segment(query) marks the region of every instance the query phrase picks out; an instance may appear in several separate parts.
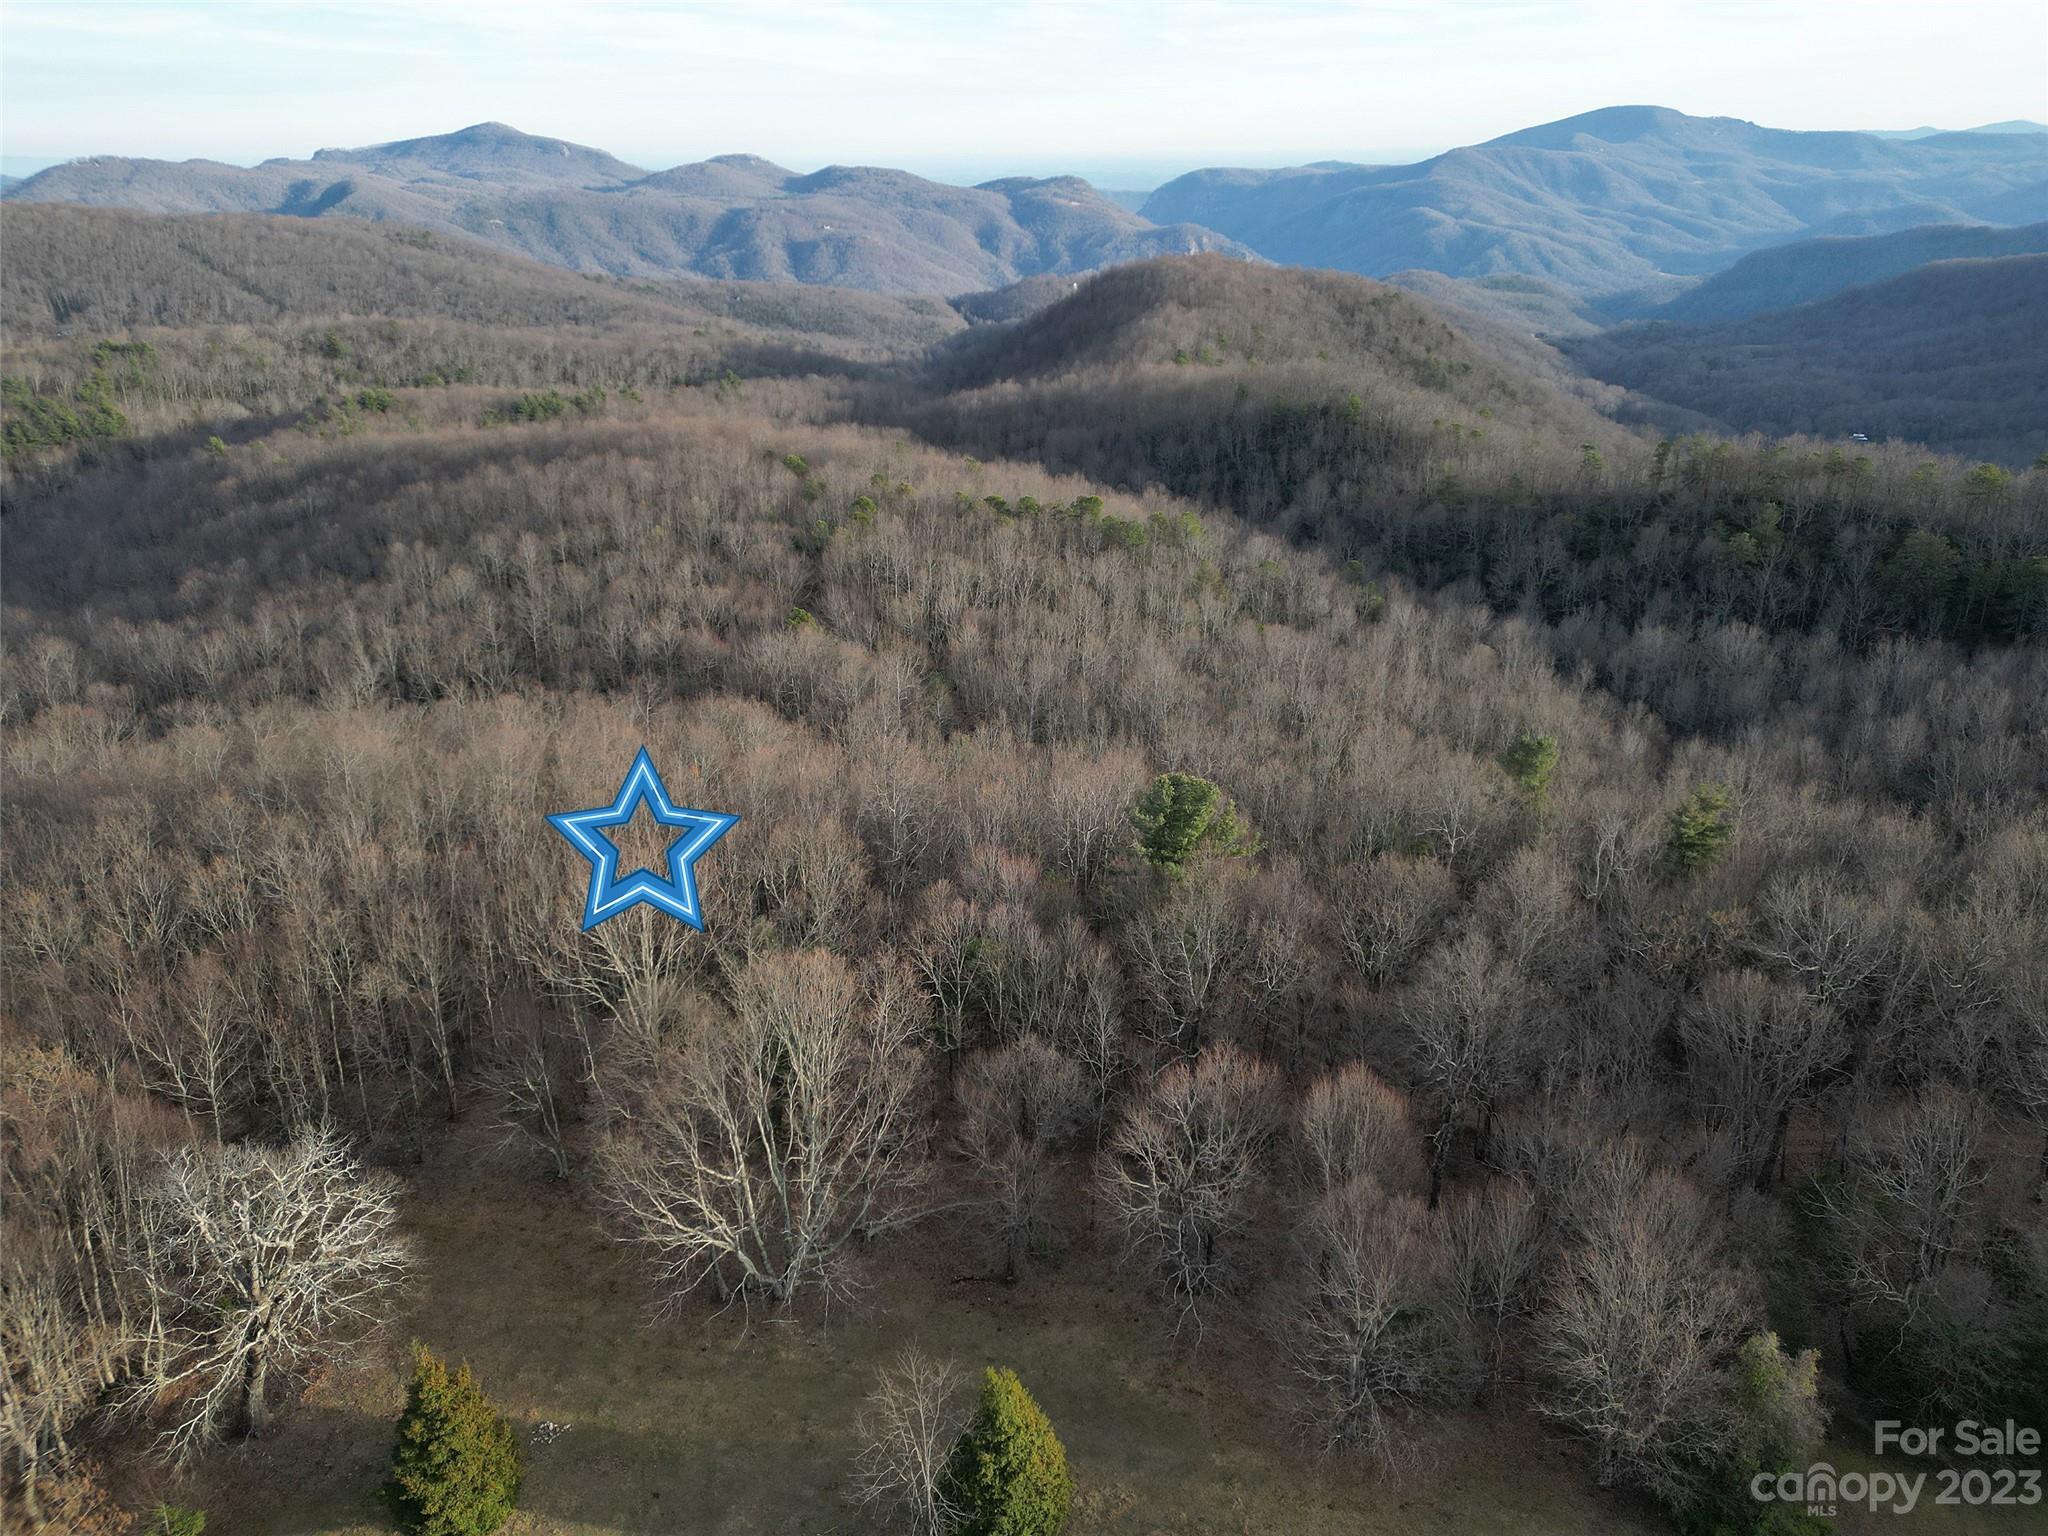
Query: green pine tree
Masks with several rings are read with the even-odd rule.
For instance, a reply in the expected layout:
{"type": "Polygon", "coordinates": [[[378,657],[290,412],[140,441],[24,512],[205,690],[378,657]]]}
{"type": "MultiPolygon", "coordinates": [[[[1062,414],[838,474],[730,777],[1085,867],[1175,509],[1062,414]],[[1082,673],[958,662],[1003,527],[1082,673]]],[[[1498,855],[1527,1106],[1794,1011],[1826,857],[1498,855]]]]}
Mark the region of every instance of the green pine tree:
{"type": "Polygon", "coordinates": [[[1137,832],[1137,850],[1156,870],[1176,876],[1199,851],[1227,855],[1247,855],[1257,851],[1259,841],[1216,785],[1194,774],[1166,773],[1158,775],[1132,808],[1131,817],[1137,832]]]}
{"type": "Polygon", "coordinates": [[[383,1492],[398,1525],[414,1536],[487,1536],[504,1524],[516,1505],[522,1477],[520,1452],[511,1426],[476,1384],[466,1363],[454,1372],[422,1346],[415,1344],[413,1373],[393,1455],[393,1473],[383,1492]]]}
{"type": "Polygon", "coordinates": [[[1667,866],[1676,873],[1688,875],[1704,871],[1718,861],[1734,837],[1735,826],[1727,790],[1721,786],[1710,784],[1697,787],[1672,815],[1663,857],[1667,866]]]}
{"type": "Polygon", "coordinates": [[[1499,758],[1500,765],[1533,806],[1540,807],[1544,801],[1559,758],[1559,747],[1555,737],[1524,731],[1519,734],[1499,758]]]}
{"type": "Polygon", "coordinates": [[[991,1367],[984,1374],[976,1416],[951,1453],[944,1477],[944,1497],[961,1515],[956,1536],[1057,1536],[1067,1522],[1074,1488],[1063,1448],[1047,1418],[1011,1369],[991,1367]]]}

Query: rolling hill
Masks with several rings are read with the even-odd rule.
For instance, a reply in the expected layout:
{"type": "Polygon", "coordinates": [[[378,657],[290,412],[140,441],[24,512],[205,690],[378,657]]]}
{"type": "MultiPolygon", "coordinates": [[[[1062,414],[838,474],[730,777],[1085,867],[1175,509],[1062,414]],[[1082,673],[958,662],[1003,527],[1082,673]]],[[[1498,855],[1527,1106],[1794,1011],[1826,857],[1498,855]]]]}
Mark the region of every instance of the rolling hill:
{"type": "Polygon", "coordinates": [[[1933,261],[2038,254],[2048,250],[2048,221],[2014,228],[1938,225],[1861,238],[1827,238],[1798,242],[1751,254],[1656,311],[1653,318],[1684,323],[1725,322],[1814,302],[1850,288],[1895,277],[1933,261]]]}
{"type": "Polygon", "coordinates": [[[2041,366],[2039,338],[2048,332],[2048,253],[1934,262],[1883,282],[1860,286],[1800,307],[1711,326],[1632,325],[1563,344],[1569,357],[1596,377],[1702,414],[1734,430],[1901,439],[2019,466],[2048,450],[2048,373],[2041,366]]]}
{"type": "Polygon", "coordinates": [[[1527,488],[1572,486],[1587,449],[1623,458],[1635,447],[1626,433],[1596,408],[1592,387],[1573,377],[1551,349],[1483,322],[1462,322],[1412,293],[1346,274],[1261,267],[1205,256],[1136,264],[1106,271],[1013,324],[979,326],[935,347],[912,390],[878,380],[863,403],[864,420],[908,424],[924,437],[981,457],[1025,457],[1132,492],[1156,485],[1260,517],[1318,526],[1364,498],[1382,507],[1421,502],[1453,486],[1486,483],[1510,460],[1527,488]]]}
{"type": "Polygon", "coordinates": [[[108,333],[145,327],[247,326],[342,317],[447,321],[480,326],[674,332],[719,321],[762,332],[920,348],[960,328],[962,319],[941,301],[812,286],[727,283],[693,279],[651,281],[578,274],[419,228],[344,221],[318,223],[255,215],[160,216],[117,209],[19,205],[6,211],[8,258],[0,281],[8,327],[16,338],[80,332],[108,333]]]}
{"type": "Polygon", "coordinates": [[[1248,255],[1237,243],[1194,226],[1158,227],[1075,178],[1013,178],[964,189],[881,168],[834,166],[804,176],[753,156],[729,156],[648,174],[603,152],[491,123],[448,134],[240,167],[205,161],[169,162],[98,156],[53,167],[8,190],[8,203],[57,202],[179,213],[232,212],[393,221],[471,237],[554,265],[623,276],[674,276],[825,284],[888,293],[952,294],[988,290],[1040,272],[1076,273],[1162,254],[1210,251],[1248,255]]]}
{"type": "Polygon", "coordinates": [[[1229,235],[1271,260],[1380,276],[1416,267],[1463,278],[1515,274],[1547,278],[1581,294],[1651,304],[1674,295],[1686,279],[1718,271],[1748,251],[1820,234],[1872,234],[1932,223],[2021,224],[2048,217],[2048,140],[2037,134],[1948,133],[1907,141],[1859,133],[1788,133],[1729,118],[1697,118],[1653,106],[1606,108],[1400,167],[1325,163],[1278,170],[1204,170],[1171,181],[1145,202],[1144,211],[1153,221],[1197,223],[1229,235]]]}

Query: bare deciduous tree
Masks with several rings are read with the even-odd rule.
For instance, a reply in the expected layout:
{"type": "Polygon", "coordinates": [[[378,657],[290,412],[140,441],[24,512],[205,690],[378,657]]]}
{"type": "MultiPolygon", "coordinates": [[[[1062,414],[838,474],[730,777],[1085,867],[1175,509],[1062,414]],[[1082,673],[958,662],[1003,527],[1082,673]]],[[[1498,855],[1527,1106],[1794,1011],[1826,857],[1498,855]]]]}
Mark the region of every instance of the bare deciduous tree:
{"type": "Polygon", "coordinates": [[[1089,1086],[1081,1068],[1036,1038],[1027,1037],[1021,1042],[977,1055],[964,1069],[957,1089],[961,1108],[960,1145],[974,1173],[975,1199],[1003,1258],[1005,1280],[1011,1284],[1021,1278],[1028,1256],[1050,1245],[1058,1234],[1054,1159],[1074,1141],[1091,1108],[1089,1086]]]}
{"type": "Polygon", "coordinates": [[[1297,1241],[1298,1279],[1280,1320],[1281,1342],[1300,1380],[1305,1417],[1324,1448],[1357,1450],[1392,1465],[1416,1419],[1456,1403],[1467,1380],[1463,1342],[1444,1309],[1445,1254],[1441,1229],[1417,1197],[1388,1195],[1367,1176],[1341,1186],[1316,1202],[1297,1241]]]}
{"type": "Polygon", "coordinates": [[[1142,1256],[1178,1311],[1178,1324],[1201,1326],[1200,1303],[1220,1285],[1220,1244],[1247,1224],[1260,1167],[1281,1125],[1277,1073],[1234,1047],[1216,1045],[1195,1061],[1171,1065],[1112,1133],[1102,1161],[1101,1186],[1112,1213],[1123,1230],[1127,1258],[1142,1256]]]}
{"type": "Polygon", "coordinates": [[[1680,1509],[1699,1491],[1699,1477],[1723,1452],[1730,1428],[1723,1407],[1724,1367],[1749,1318],[1739,1278],[1718,1255],[1715,1225],[1708,1204],[1694,1187],[1667,1169],[1627,1182],[1587,1215],[1584,1240],[1566,1251],[1539,1322],[1541,1363],[1547,1383],[1538,1408],[1589,1438],[1600,1484],[1637,1487],[1680,1509]]]}
{"type": "Polygon", "coordinates": [[[1389,1193],[1417,1193],[1423,1188],[1424,1171],[1405,1095],[1360,1063],[1353,1063],[1313,1082],[1303,1095],[1298,1112],[1298,1146],[1308,1180],[1317,1191],[1327,1194],[1360,1177],[1369,1177],[1389,1193]]]}
{"type": "Polygon", "coordinates": [[[1851,1139],[1846,1181],[1823,1196],[1842,1246],[1850,1292],[1862,1303],[1891,1310],[1909,1320],[1917,1316],[1932,1287],[1971,1241],[1974,1199],[1987,1178],[1982,1158],[1983,1125],[1980,1107],[1958,1089],[1938,1083],[1925,1090],[1917,1099],[1880,1115],[1851,1139]]]}
{"type": "Polygon", "coordinates": [[[1778,1176],[1792,1111],[1846,1050],[1839,1017],[1829,1003],[1780,985],[1752,970],[1712,976],[1679,1013],[1680,1032],[1693,1082],[1693,1100],[1725,1142],[1734,1171],[1761,1190],[1769,1190],[1778,1176]]]}
{"type": "Polygon", "coordinates": [[[1191,1056],[1199,1053],[1209,1038],[1242,937],[1233,912],[1233,872],[1219,868],[1219,860],[1200,861],[1188,875],[1174,882],[1162,899],[1141,909],[1124,928],[1123,945],[1127,968],[1145,1006],[1152,1036],[1164,1047],[1191,1056]]]}
{"type": "Polygon", "coordinates": [[[1468,1331],[1479,1359],[1482,1386],[1496,1385],[1506,1373],[1509,1339],[1535,1308],[1546,1244],[1533,1193],[1519,1180],[1497,1179],[1457,1195],[1444,1210],[1446,1257],[1445,1293],[1448,1307],[1468,1331]]]}
{"type": "Polygon", "coordinates": [[[555,1179],[567,1179],[571,1168],[566,1135],[580,1076],[576,1046],[567,1027],[538,1007],[521,1001],[500,1019],[480,1054],[478,1081],[492,1099],[492,1113],[508,1144],[526,1143],[545,1152],[555,1179]]]}
{"type": "Polygon", "coordinates": [[[1348,962],[1376,989],[1400,978],[1438,931],[1457,903],[1456,880],[1448,866],[1433,859],[1384,852],[1365,865],[1347,866],[1339,872],[1331,902],[1337,934],[1348,962]]]}
{"type": "Polygon", "coordinates": [[[6,1476],[18,1478],[26,1511],[32,1521],[39,1520],[37,1481],[44,1459],[61,1460],[68,1452],[67,1428],[95,1397],[100,1384],[94,1369],[95,1345],[84,1336],[88,1325],[73,1302],[67,1277],[49,1255],[14,1253],[0,1268],[0,1433],[4,1433],[6,1476]]]}
{"type": "Polygon", "coordinates": [[[164,1439],[167,1452],[184,1461],[223,1433],[256,1433],[265,1423],[272,1377],[296,1368],[345,1328],[379,1322],[379,1301],[402,1281],[410,1258],[409,1244],[395,1230],[399,1189],[394,1178],[365,1171],[332,1133],[313,1133],[279,1150],[250,1145],[187,1149],[172,1159],[149,1192],[149,1218],[159,1237],[157,1256],[140,1277],[160,1308],[166,1336],[137,1387],[148,1399],[173,1403],[175,1418],[164,1439]]]}
{"type": "Polygon", "coordinates": [[[1492,1113],[1518,1078],[1521,1061],[1530,1044],[1521,1027],[1525,1009],[1524,980],[1504,963],[1484,934],[1469,933],[1434,951],[1397,1009],[1415,1076],[1432,1110],[1429,1204],[1436,1206],[1455,1135],[1468,1112],[1492,1113]]]}
{"type": "Polygon", "coordinates": [[[952,1362],[934,1360],[912,1346],[882,1370],[856,1424],[857,1452],[853,1484],[855,1501],[878,1512],[890,1532],[908,1536],[947,1536],[960,1517],[944,1495],[943,1484],[947,1461],[969,1418],[969,1402],[965,1380],[952,1362]]]}
{"type": "Polygon", "coordinates": [[[629,1237],[657,1255],[663,1285],[676,1296],[706,1285],[722,1300],[787,1302],[806,1286],[836,1289],[844,1282],[847,1251],[858,1240],[905,1224],[921,1213],[912,1195],[922,1171],[915,1152],[922,1135],[924,1008],[906,974],[880,967],[863,980],[832,954],[801,952],[759,960],[736,980],[732,1012],[706,1019],[692,1038],[665,1049],[632,1107],[628,1123],[608,1139],[603,1152],[604,1192],[626,1219],[629,1237]]]}

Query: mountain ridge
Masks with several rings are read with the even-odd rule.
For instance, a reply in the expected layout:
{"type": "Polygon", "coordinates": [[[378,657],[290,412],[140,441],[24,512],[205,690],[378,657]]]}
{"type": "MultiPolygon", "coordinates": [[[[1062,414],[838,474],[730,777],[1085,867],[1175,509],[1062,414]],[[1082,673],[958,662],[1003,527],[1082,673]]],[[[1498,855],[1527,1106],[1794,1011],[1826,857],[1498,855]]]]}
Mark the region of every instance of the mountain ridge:
{"type": "Polygon", "coordinates": [[[2040,366],[2035,338],[2048,332],[2048,251],[1937,261],[1798,306],[1714,324],[1639,323],[1560,343],[1565,354],[1594,377],[1701,416],[1732,431],[1902,440],[2020,468],[2048,449],[2048,375],[2040,366]]]}
{"type": "Polygon", "coordinates": [[[2017,224],[2048,217],[2048,140],[2022,135],[1945,134],[1918,141],[1888,140],[1868,133],[1781,131],[1734,118],[1698,118],[1656,106],[1616,106],[1540,124],[1406,166],[1302,166],[1273,169],[1223,168],[1192,172],[1159,188],[1142,206],[1149,219],[1197,221],[1286,264],[1330,266],[1375,277],[1417,268],[1459,277],[1534,275],[1597,298],[1635,295],[1645,309],[1753,250],[1820,233],[1873,233],[1937,222],[2017,224]]]}
{"type": "Polygon", "coordinates": [[[1962,225],[1920,226],[1890,234],[1861,237],[1828,236],[1770,248],[1749,255],[1644,318],[1690,324],[1732,321],[1815,302],[1846,290],[1896,277],[1935,261],[2037,254],[2048,251],[2048,221],[2024,226],[1962,225]]]}
{"type": "Polygon", "coordinates": [[[201,159],[181,163],[97,156],[50,168],[8,190],[9,202],[62,202],[164,213],[247,213],[392,221],[470,237],[553,265],[620,276],[816,283],[905,295],[979,293],[1042,273],[1077,273],[1158,255],[1215,252],[1248,260],[1252,253],[1234,241],[1192,225],[1157,226],[1074,177],[1006,178],[977,187],[956,187],[885,167],[834,165],[800,174],[753,155],[729,155],[651,173],[588,147],[488,122],[445,134],[238,167],[201,159]]]}

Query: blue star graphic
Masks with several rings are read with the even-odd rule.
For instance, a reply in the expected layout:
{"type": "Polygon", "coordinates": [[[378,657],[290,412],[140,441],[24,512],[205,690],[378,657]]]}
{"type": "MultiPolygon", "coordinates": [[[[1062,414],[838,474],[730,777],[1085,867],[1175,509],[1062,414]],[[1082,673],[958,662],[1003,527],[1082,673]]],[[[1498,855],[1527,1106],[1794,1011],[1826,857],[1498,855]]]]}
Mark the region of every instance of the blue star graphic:
{"type": "Polygon", "coordinates": [[[636,757],[611,806],[548,815],[549,822],[591,863],[592,869],[582,927],[584,931],[641,903],[652,905],[700,931],[704,930],[694,863],[741,819],[736,816],[674,805],[644,746],[636,757]],[[649,869],[639,869],[622,881],[619,876],[620,849],[598,829],[628,825],[644,801],[658,824],[680,830],[683,834],[670,844],[667,856],[668,879],[662,880],[649,869]]]}

